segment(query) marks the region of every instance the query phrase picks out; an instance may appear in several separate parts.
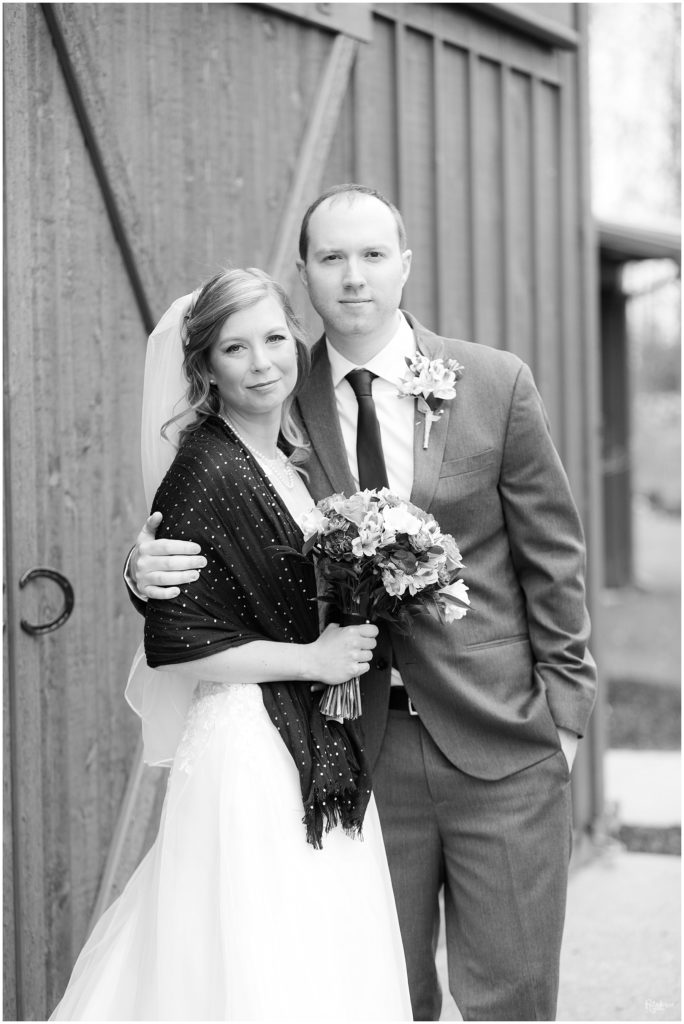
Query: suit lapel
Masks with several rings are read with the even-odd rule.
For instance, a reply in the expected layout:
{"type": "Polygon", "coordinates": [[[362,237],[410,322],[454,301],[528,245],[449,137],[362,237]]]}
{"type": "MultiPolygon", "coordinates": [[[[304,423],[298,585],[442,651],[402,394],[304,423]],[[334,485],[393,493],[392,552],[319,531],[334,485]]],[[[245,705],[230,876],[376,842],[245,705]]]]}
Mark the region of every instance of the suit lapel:
{"type": "MultiPolygon", "coordinates": [[[[306,430],[313,443],[316,455],[335,492],[353,493],[355,487],[349,468],[338,416],[326,346],[322,337],[312,349],[312,365],[309,377],[298,397],[298,404],[306,430]]],[[[411,502],[424,509],[428,509],[436,491],[447,439],[451,403],[444,402],[442,416],[432,424],[428,448],[423,449],[424,431],[424,416],[416,409],[414,421],[414,466],[411,502]]],[[[443,340],[425,329],[408,313],[404,313],[415,334],[418,351],[432,360],[443,357],[443,340]]]]}
{"type": "Polygon", "coordinates": [[[328,357],[324,339],[319,339],[312,351],[312,365],[308,379],[298,397],[298,404],[306,430],[312,442],[316,454],[331,483],[334,492],[353,493],[355,489],[349,468],[346,452],[339,422],[328,357]]]}
{"type": "MultiPolygon", "coordinates": [[[[447,439],[450,413],[450,402],[445,402],[442,407],[443,411],[439,419],[432,424],[429,440],[428,448],[424,449],[425,416],[418,411],[416,402],[414,425],[414,443],[413,447],[414,459],[413,484],[411,494],[412,503],[425,510],[429,508],[437,487],[447,439]]],[[[426,331],[409,314],[404,313],[415,334],[418,351],[432,360],[443,357],[443,342],[439,337],[426,331]]]]}

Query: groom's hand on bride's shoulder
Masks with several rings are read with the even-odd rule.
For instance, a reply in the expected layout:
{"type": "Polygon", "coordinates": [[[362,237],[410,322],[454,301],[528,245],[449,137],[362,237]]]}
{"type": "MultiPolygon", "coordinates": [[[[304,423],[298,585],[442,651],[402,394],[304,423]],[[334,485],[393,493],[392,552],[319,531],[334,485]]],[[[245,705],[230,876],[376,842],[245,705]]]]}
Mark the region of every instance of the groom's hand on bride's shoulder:
{"type": "Polygon", "coordinates": [[[126,571],[127,580],[139,597],[166,600],[179,596],[180,585],[195,581],[199,576],[199,572],[206,564],[206,559],[201,554],[200,546],[194,542],[169,539],[156,539],[156,531],[162,520],[162,514],[156,511],[146,521],[129,556],[126,571]]]}

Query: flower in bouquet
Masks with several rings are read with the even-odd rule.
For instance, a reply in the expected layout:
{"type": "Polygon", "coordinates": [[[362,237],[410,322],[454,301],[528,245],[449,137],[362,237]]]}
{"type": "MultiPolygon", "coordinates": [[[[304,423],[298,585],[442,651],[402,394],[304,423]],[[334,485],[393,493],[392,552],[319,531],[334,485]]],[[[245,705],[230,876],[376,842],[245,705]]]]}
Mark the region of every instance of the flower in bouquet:
{"type": "Polygon", "coordinates": [[[452,400],[456,394],[455,384],[463,376],[464,368],[456,359],[430,359],[418,352],[413,358],[406,357],[408,370],[399,383],[399,397],[415,397],[418,411],[424,415],[424,435],[423,448],[427,450],[432,423],[444,415],[443,402],[452,400]]]}
{"type": "MultiPolygon", "coordinates": [[[[433,516],[384,488],[357,492],[350,497],[335,494],[322,500],[304,519],[305,552],[313,551],[321,588],[321,599],[335,606],[340,613],[342,623],[384,620],[405,629],[410,627],[411,616],[424,611],[438,616],[448,624],[464,616],[469,605],[468,588],[458,575],[463,565],[457,543],[451,535],[443,533],[433,516]]],[[[340,686],[328,687],[320,705],[325,713],[351,718],[359,716],[361,710],[359,681],[357,677],[340,686]]]]}

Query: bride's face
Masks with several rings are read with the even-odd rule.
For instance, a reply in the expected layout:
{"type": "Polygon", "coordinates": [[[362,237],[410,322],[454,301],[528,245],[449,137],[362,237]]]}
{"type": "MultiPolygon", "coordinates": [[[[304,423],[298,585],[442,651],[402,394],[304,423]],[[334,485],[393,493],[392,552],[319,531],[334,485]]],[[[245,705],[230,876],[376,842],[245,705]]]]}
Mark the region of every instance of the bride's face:
{"type": "Polygon", "coordinates": [[[277,300],[270,295],[250,307],[228,317],[210,351],[208,363],[211,374],[215,381],[226,413],[234,412],[245,418],[279,415],[282,403],[295,387],[297,376],[296,342],[288,328],[285,313],[277,300]]]}

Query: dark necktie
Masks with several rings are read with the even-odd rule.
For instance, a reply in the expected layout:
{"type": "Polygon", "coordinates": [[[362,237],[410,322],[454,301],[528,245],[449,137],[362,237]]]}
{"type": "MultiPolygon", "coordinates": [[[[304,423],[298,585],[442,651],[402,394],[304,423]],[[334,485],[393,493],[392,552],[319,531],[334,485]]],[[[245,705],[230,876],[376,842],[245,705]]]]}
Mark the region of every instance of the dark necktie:
{"type": "Polygon", "coordinates": [[[372,382],[377,375],[366,369],[358,369],[348,373],[346,377],[354,391],[358,404],[357,439],[356,447],[358,463],[359,484],[361,489],[376,489],[389,486],[382,447],[379,425],[372,393],[372,382]]]}

